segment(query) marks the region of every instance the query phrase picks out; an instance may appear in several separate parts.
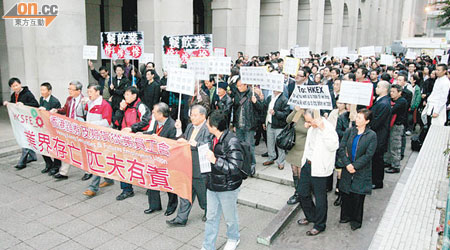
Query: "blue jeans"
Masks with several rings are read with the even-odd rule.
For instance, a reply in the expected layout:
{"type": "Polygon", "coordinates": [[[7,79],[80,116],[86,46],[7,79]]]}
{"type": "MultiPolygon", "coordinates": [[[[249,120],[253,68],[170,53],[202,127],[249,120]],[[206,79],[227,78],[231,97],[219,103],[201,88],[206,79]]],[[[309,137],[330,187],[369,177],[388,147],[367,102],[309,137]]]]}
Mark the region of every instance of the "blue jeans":
{"type": "Polygon", "coordinates": [[[17,165],[20,166],[25,166],[27,163],[28,159],[33,160],[37,160],[37,158],[36,154],[33,150],[26,148],[22,148],[22,154],[17,165]]]}
{"type": "Polygon", "coordinates": [[[236,241],[240,239],[238,214],[237,207],[237,203],[239,188],[232,191],[218,192],[207,190],[207,220],[205,223],[205,234],[203,243],[203,247],[207,250],[215,250],[215,244],[218,234],[220,221],[222,212],[227,225],[227,238],[236,241]]]}
{"type": "MultiPolygon", "coordinates": [[[[93,179],[88,189],[94,192],[98,192],[99,188],[99,186],[101,178],[100,176],[94,175],[93,179]]],[[[114,180],[106,178],[104,178],[105,182],[110,183],[114,183],[114,180]]]]}
{"type": "Polygon", "coordinates": [[[236,135],[238,139],[242,142],[246,141],[247,142],[250,144],[251,148],[252,162],[252,166],[255,166],[256,164],[255,153],[254,154],[255,144],[255,131],[249,130],[251,131],[238,128],[236,128],[236,135]]]}

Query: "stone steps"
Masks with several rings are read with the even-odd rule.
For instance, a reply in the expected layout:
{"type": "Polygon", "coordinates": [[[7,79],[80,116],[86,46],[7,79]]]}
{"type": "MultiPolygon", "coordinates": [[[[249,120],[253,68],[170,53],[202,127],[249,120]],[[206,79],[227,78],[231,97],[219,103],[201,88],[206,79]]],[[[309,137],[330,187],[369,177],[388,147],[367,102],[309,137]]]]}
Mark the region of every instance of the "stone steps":
{"type": "Polygon", "coordinates": [[[8,139],[0,143],[0,158],[8,157],[9,156],[20,153],[21,152],[21,148],[17,145],[17,143],[15,139],[8,139]]]}

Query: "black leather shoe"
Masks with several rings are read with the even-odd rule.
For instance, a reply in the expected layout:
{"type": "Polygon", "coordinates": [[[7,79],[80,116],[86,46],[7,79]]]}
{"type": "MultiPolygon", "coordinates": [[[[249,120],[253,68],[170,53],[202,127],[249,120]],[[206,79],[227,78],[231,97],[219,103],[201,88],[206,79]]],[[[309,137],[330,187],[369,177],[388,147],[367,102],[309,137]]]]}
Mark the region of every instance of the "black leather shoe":
{"type": "Polygon", "coordinates": [[[171,220],[166,220],[166,222],[169,226],[176,227],[184,227],[186,226],[186,222],[180,222],[175,219],[177,218],[175,218],[171,220]]]}
{"type": "Polygon", "coordinates": [[[339,223],[346,223],[350,222],[350,219],[341,219],[340,218],[339,223]]]}
{"type": "Polygon", "coordinates": [[[163,209],[152,209],[151,208],[144,210],[145,215],[146,214],[150,214],[156,211],[160,211],[163,209]]]}
{"type": "Polygon", "coordinates": [[[260,156],[264,157],[268,157],[268,152],[264,153],[260,156]]]}
{"type": "Polygon", "coordinates": [[[296,193],[288,199],[287,204],[291,205],[295,204],[299,202],[299,198],[297,193],[296,193]]]}
{"type": "Polygon", "coordinates": [[[18,170],[20,170],[26,168],[26,165],[23,165],[19,166],[21,165],[17,165],[14,167],[18,170]]]}
{"type": "Polygon", "coordinates": [[[372,189],[382,189],[383,187],[383,185],[377,185],[373,184],[372,187],[372,189]]]}
{"type": "Polygon", "coordinates": [[[342,203],[342,199],[340,194],[338,194],[338,196],[333,205],[336,206],[340,206],[342,203]]]}
{"type": "Polygon", "coordinates": [[[59,169],[57,168],[52,168],[48,173],[48,175],[52,176],[59,172],[59,169]]]}
{"type": "Polygon", "coordinates": [[[130,192],[122,192],[118,197],[117,195],[116,200],[121,201],[119,200],[123,200],[127,198],[132,197],[134,196],[134,192],[132,191],[130,192]]]}
{"type": "Polygon", "coordinates": [[[62,174],[58,173],[54,175],[55,180],[56,179],[63,180],[68,179],[68,176],[60,175],[62,174]]]}
{"type": "Polygon", "coordinates": [[[52,169],[50,167],[46,166],[42,171],[41,169],[41,173],[46,173],[50,171],[52,169]]]}
{"type": "Polygon", "coordinates": [[[351,230],[355,231],[356,230],[362,227],[360,226],[362,225],[357,225],[351,224],[351,230]]]}
{"type": "Polygon", "coordinates": [[[89,180],[92,176],[94,174],[85,173],[83,177],[80,179],[83,181],[89,180]]]}
{"type": "Polygon", "coordinates": [[[399,168],[395,168],[391,167],[391,168],[385,170],[385,173],[392,173],[390,174],[395,173],[399,173],[400,171],[400,169],[399,168]]]}
{"type": "Polygon", "coordinates": [[[166,216],[169,216],[173,214],[175,212],[175,208],[174,210],[165,210],[167,211],[163,214],[166,216]]]}
{"type": "Polygon", "coordinates": [[[205,222],[207,221],[207,218],[205,213],[202,217],[202,221],[205,222]]]}

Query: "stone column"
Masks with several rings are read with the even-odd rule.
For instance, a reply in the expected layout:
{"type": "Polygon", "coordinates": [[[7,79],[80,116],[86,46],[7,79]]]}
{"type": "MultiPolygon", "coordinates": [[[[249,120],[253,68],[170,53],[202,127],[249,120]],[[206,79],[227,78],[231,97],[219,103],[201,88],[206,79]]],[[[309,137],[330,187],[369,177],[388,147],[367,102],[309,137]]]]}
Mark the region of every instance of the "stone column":
{"type": "MultiPolygon", "coordinates": [[[[0,103],[3,103],[3,101],[8,100],[9,102],[10,92],[11,94],[10,89],[8,85],[9,68],[7,52],[6,34],[5,25],[5,21],[4,19],[0,19],[0,91],[1,89],[0,103]]],[[[0,4],[0,13],[5,13],[4,9],[3,4],[0,4]]],[[[8,25],[12,25],[12,21],[8,21],[8,25]]],[[[10,8],[10,5],[5,7],[10,8]]]]}
{"type": "MultiPolygon", "coordinates": [[[[57,2],[59,12],[58,15],[48,27],[30,27],[24,28],[14,27],[11,21],[6,21],[5,25],[6,31],[7,54],[9,69],[5,78],[9,78],[13,76],[19,77],[24,85],[28,86],[35,96],[39,97],[39,87],[42,82],[50,82],[53,86],[53,94],[63,102],[67,96],[67,85],[72,80],[78,80],[85,85],[88,83],[86,60],[82,60],[82,50],[84,45],[86,45],[86,26],[85,3],[82,1],[61,0],[57,2]]],[[[10,0],[5,0],[3,8],[8,10],[18,1],[10,0]]],[[[40,0],[36,2],[40,5],[47,2],[40,0]]]]}
{"type": "Polygon", "coordinates": [[[263,55],[269,52],[276,51],[280,49],[281,38],[281,34],[284,28],[285,30],[287,26],[283,26],[282,21],[282,17],[284,13],[282,13],[282,2],[279,0],[262,0],[261,3],[260,19],[259,40],[259,55],[263,55]]]}
{"type": "MultiPolygon", "coordinates": [[[[100,35],[101,31],[101,15],[100,11],[101,0],[86,0],[85,4],[86,8],[86,27],[87,41],[87,45],[92,45],[98,47],[97,60],[92,61],[97,71],[100,66],[102,66],[101,53],[100,35]]],[[[88,70],[89,82],[97,82],[92,76],[89,69],[88,70]]]]}
{"type": "Polygon", "coordinates": [[[324,32],[324,12],[325,0],[311,0],[310,5],[312,10],[311,15],[312,20],[310,25],[309,34],[309,45],[310,49],[314,52],[319,53],[321,52],[323,48],[322,48],[324,32]]]}
{"type": "MultiPolygon", "coordinates": [[[[144,32],[144,51],[147,53],[154,53],[154,60],[159,74],[161,75],[162,57],[162,37],[165,35],[187,35],[193,33],[193,0],[178,0],[176,3],[176,8],[174,8],[174,3],[171,1],[149,0],[138,0],[138,30],[144,32]]],[[[213,41],[215,40],[213,36],[213,41]]]]}
{"type": "Polygon", "coordinates": [[[122,31],[122,7],[123,1],[121,0],[105,0],[104,3],[104,13],[105,31],[122,31]]]}
{"type": "Polygon", "coordinates": [[[401,39],[413,37],[414,35],[414,28],[415,24],[414,13],[415,0],[405,0],[403,4],[403,10],[401,22],[402,24],[400,29],[401,33],[401,39]]]}

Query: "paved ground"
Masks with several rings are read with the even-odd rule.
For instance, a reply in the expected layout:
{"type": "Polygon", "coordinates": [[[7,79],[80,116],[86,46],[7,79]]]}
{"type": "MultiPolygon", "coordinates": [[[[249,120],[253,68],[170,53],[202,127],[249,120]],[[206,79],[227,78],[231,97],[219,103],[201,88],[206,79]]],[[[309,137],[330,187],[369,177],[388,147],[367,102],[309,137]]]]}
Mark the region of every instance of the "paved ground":
{"type": "MultiPolygon", "coordinates": [[[[82,172],[74,167],[69,174],[70,178],[64,181],[57,181],[39,172],[44,166],[42,159],[23,170],[18,171],[11,167],[17,163],[18,155],[0,158],[0,249],[151,249],[200,249],[203,236],[204,225],[201,220],[202,213],[197,204],[194,205],[187,228],[170,228],[164,223],[167,218],[161,212],[147,216],[142,212],[148,206],[144,188],[135,188],[135,197],[119,202],[114,199],[121,192],[118,184],[102,189],[96,198],[87,198],[81,194],[90,183],[81,181],[82,172]]],[[[305,233],[309,228],[301,228],[293,220],[269,249],[336,249],[367,249],[373,236],[396,183],[401,175],[387,175],[384,189],[375,191],[373,195],[366,198],[363,228],[355,232],[351,231],[347,224],[341,226],[338,222],[340,209],[333,206],[335,196],[332,192],[328,194],[329,208],[327,231],[315,238],[306,237],[305,233]]],[[[256,237],[276,214],[247,206],[238,205],[241,229],[241,243],[239,249],[267,249],[269,248],[256,243],[256,237]]],[[[4,109],[0,107],[0,142],[11,137],[11,130],[4,109]]],[[[222,221],[217,247],[222,246],[226,240],[225,235],[225,225],[222,221]]],[[[411,152],[408,147],[405,159],[401,163],[405,165],[411,152]]],[[[263,152],[263,147],[259,145],[257,153],[263,152]]],[[[167,201],[165,194],[162,198],[164,205],[167,201]]],[[[282,192],[293,192],[289,188],[282,192]]],[[[297,217],[303,216],[301,211],[297,217]]]]}

